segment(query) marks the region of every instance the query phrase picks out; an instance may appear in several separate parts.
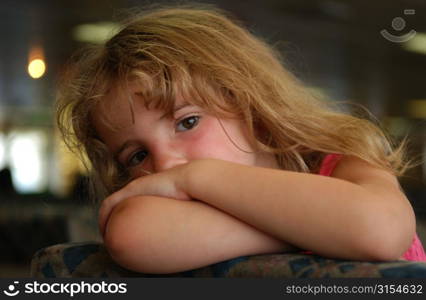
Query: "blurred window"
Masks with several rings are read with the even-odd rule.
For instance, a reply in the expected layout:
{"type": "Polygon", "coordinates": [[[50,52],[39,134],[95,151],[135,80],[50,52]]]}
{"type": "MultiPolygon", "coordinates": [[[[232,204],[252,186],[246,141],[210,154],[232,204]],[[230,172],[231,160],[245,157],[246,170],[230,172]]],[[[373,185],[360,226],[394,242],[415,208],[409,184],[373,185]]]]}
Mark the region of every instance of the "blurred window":
{"type": "Polygon", "coordinates": [[[10,160],[9,164],[12,172],[12,178],[15,189],[20,193],[39,193],[45,191],[48,179],[48,173],[46,169],[46,165],[45,158],[47,138],[44,132],[40,130],[29,130],[27,131],[17,131],[11,132],[10,138],[9,155],[10,160]]]}
{"type": "Polygon", "coordinates": [[[3,133],[0,133],[0,170],[4,168],[6,164],[5,149],[6,148],[5,141],[5,137],[3,133]]]}

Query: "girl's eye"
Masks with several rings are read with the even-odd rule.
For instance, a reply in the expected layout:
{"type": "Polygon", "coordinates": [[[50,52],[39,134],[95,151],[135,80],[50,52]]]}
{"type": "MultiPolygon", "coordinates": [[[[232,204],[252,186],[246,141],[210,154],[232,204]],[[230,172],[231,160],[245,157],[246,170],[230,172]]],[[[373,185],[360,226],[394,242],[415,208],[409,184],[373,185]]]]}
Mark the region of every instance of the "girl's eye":
{"type": "Polygon", "coordinates": [[[132,154],[127,163],[127,166],[130,167],[135,166],[143,162],[146,157],[148,154],[146,150],[142,150],[138,151],[133,154],[132,154]]]}
{"type": "Polygon", "coordinates": [[[189,130],[196,126],[197,125],[200,118],[199,116],[192,116],[185,118],[178,122],[176,131],[184,131],[189,130]]]}

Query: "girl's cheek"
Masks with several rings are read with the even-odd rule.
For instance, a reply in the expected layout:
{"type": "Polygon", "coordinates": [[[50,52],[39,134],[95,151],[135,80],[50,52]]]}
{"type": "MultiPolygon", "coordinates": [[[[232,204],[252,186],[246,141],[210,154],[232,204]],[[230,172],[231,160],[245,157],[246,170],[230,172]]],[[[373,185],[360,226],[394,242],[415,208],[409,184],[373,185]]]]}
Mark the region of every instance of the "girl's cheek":
{"type": "Polygon", "coordinates": [[[229,149],[230,144],[229,140],[226,136],[216,119],[212,120],[207,120],[198,128],[192,132],[188,132],[186,143],[186,152],[191,154],[192,158],[216,158],[223,159],[227,157],[230,153],[232,149],[229,149]]]}
{"type": "Polygon", "coordinates": [[[134,168],[130,171],[130,178],[131,180],[148,175],[153,173],[152,163],[149,161],[148,161],[134,168]]]}
{"type": "Polygon", "coordinates": [[[214,144],[215,136],[215,131],[209,126],[208,122],[203,122],[195,130],[191,130],[182,134],[181,138],[182,137],[177,145],[176,149],[182,149],[187,154],[191,156],[204,153],[214,144]]]}
{"type": "Polygon", "coordinates": [[[142,174],[139,169],[135,168],[133,169],[129,172],[130,178],[129,177],[130,181],[131,181],[142,176],[142,174]]]}

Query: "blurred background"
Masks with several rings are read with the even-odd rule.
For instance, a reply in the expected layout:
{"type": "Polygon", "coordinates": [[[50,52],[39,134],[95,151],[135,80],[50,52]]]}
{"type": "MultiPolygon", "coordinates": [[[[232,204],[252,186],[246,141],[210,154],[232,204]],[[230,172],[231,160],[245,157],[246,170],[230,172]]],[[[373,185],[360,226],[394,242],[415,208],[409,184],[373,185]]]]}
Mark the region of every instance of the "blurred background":
{"type": "MultiPolygon", "coordinates": [[[[89,43],[102,43],[114,30],[118,18],[124,10],[163,1],[123,0],[0,0],[0,148],[0,277],[12,277],[29,276],[30,257],[40,248],[59,243],[74,241],[99,240],[96,227],[96,218],[87,195],[84,172],[77,160],[65,149],[54,126],[52,106],[58,75],[65,70],[67,61],[74,51],[89,43]]],[[[354,0],[240,0],[198,1],[212,3],[229,11],[245,23],[250,30],[280,50],[288,67],[311,88],[313,92],[331,101],[350,101],[364,105],[374,114],[388,132],[397,139],[410,136],[410,157],[426,161],[426,2],[422,0],[378,0],[374,1],[354,0]]],[[[418,219],[418,231],[421,239],[426,243],[426,164],[422,163],[399,180],[413,205],[418,219]]]]}

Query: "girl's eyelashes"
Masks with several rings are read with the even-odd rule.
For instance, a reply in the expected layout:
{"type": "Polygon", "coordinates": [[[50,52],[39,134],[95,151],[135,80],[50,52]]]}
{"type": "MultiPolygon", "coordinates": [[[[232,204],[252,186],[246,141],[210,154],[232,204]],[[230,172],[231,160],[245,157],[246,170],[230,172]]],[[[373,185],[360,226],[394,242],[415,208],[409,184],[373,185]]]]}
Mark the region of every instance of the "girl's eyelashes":
{"type": "Polygon", "coordinates": [[[147,156],[148,154],[149,153],[145,150],[138,150],[130,156],[130,157],[127,161],[126,166],[128,167],[132,167],[137,165],[143,162],[147,156]]]}
{"type": "MultiPolygon", "coordinates": [[[[178,132],[182,132],[190,130],[197,126],[201,117],[197,115],[190,115],[192,116],[183,117],[179,120],[177,121],[175,126],[176,126],[175,130],[178,132]]],[[[130,154],[129,158],[125,160],[125,167],[130,168],[134,167],[144,162],[148,155],[148,151],[143,149],[140,149],[130,154]]]]}
{"type": "Polygon", "coordinates": [[[178,121],[176,125],[176,131],[180,132],[189,130],[193,128],[198,124],[200,117],[200,116],[193,115],[193,116],[186,117],[178,121]]]}

